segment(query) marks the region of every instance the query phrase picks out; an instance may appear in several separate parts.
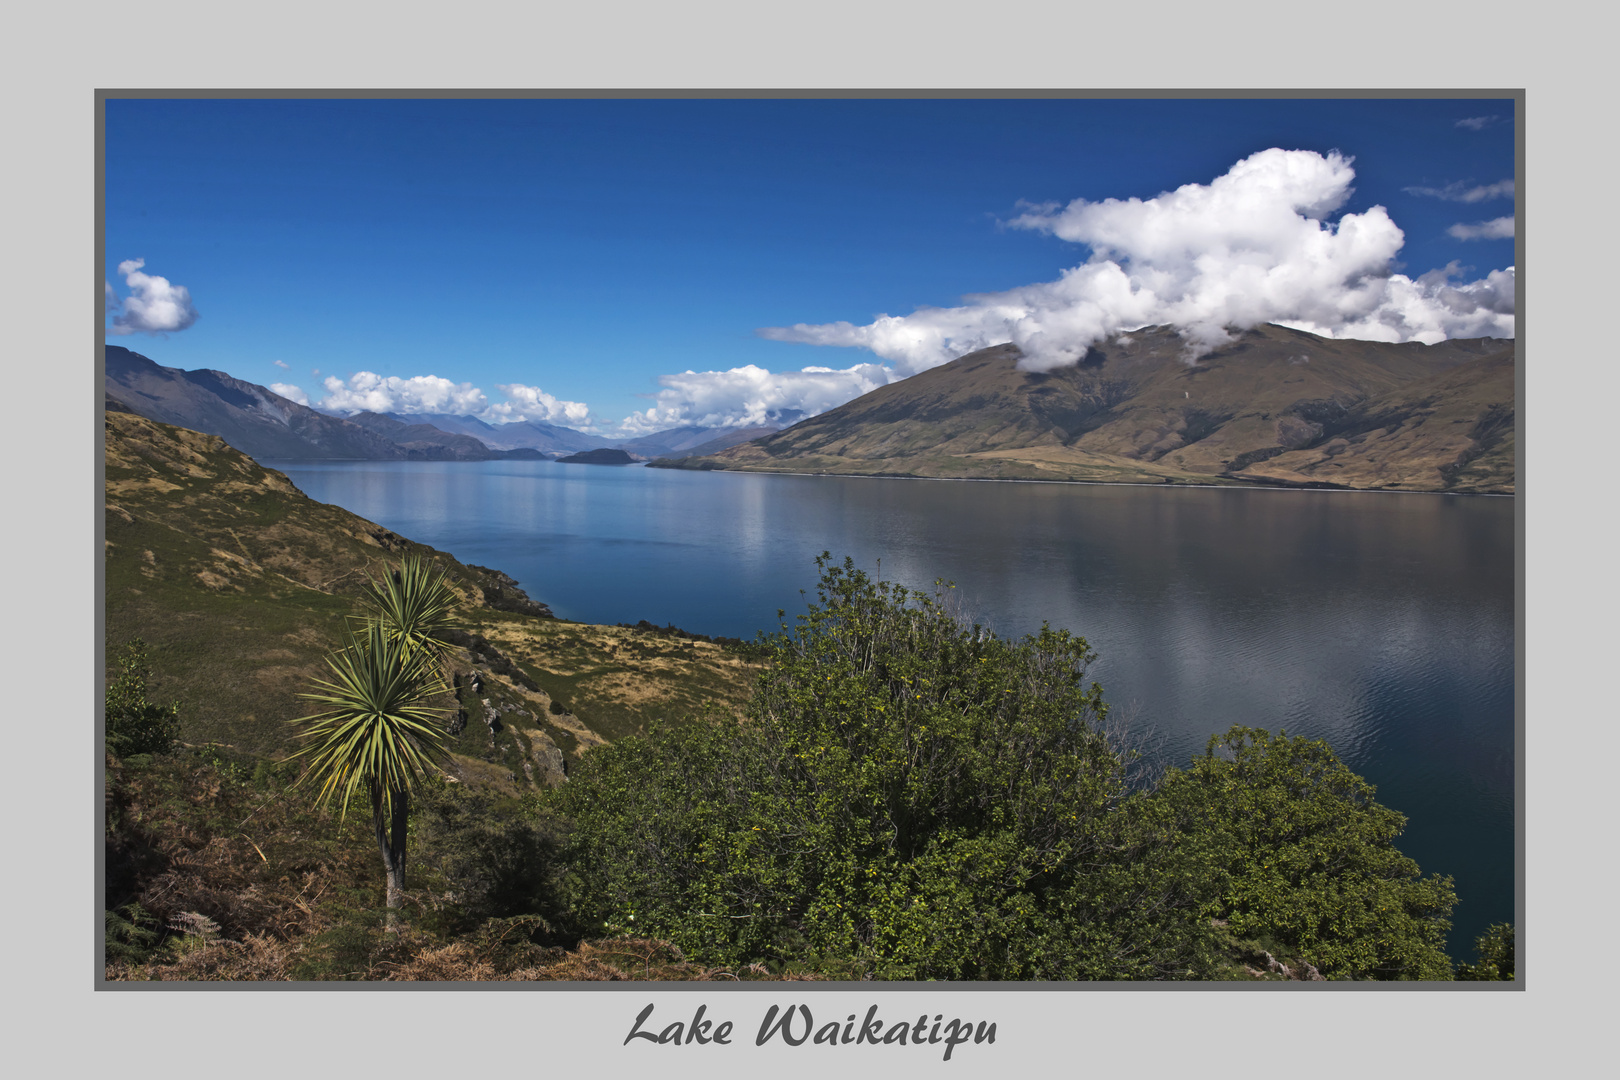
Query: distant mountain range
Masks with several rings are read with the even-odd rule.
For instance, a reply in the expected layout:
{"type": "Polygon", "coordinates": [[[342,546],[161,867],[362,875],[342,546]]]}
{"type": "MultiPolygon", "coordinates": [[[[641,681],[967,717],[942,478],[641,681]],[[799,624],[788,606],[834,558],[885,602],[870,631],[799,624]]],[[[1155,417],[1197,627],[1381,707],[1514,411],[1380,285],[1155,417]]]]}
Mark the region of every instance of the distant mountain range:
{"type": "Polygon", "coordinates": [[[1508,494],[1516,489],[1515,343],[1500,339],[1450,340],[1430,346],[1330,339],[1267,324],[1188,364],[1180,337],[1169,327],[1146,328],[1094,349],[1077,366],[1041,373],[1019,371],[1016,346],[993,346],[882,388],[785,429],[680,427],[633,439],[612,439],[533,421],[495,425],[453,414],[326,414],[219,371],[169,369],[120,346],[106,346],[107,401],[153,420],[212,434],[259,460],[474,460],[557,457],[610,447],[663,467],[952,478],[1064,480],[1139,483],[1252,484],[1508,494]]]}
{"type": "Polygon", "coordinates": [[[877,390],[786,429],[716,453],[653,463],[678,468],[900,476],[1150,483],[1243,484],[1511,494],[1515,487],[1515,344],[1503,339],[1450,340],[1430,346],[1331,339],[1268,324],[1239,336],[1232,344],[1187,363],[1180,337],[1169,327],[1146,328],[1091,351],[1077,366],[1041,373],[1020,371],[1015,345],[987,348],[877,390]]]}
{"type": "Polygon", "coordinates": [[[529,420],[494,426],[470,416],[360,412],[344,417],[298,404],[258,384],[247,383],[218,370],[185,371],[163,366],[120,345],[106,345],[105,395],[110,403],[150,419],[218,436],[237,449],[259,460],[452,460],[539,459],[601,448],[619,448],[638,460],[653,458],[677,459],[691,453],[712,453],[770,432],[776,427],[680,427],[632,439],[612,439],[529,420]]]}

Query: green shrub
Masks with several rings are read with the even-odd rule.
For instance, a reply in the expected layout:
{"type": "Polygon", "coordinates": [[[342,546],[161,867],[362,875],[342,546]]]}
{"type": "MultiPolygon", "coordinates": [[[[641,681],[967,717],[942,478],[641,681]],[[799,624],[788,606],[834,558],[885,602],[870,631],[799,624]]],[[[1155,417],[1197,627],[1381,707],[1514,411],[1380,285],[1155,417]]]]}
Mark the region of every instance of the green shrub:
{"type": "Polygon", "coordinates": [[[1229,878],[1215,911],[1237,938],[1273,940],[1332,979],[1450,979],[1452,967],[1442,948],[1456,897],[1449,877],[1422,877],[1418,866],[1393,846],[1407,819],[1373,800],[1374,787],[1340,763],[1326,743],[1238,726],[1214,739],[1188,770],[1171,770],[1154,797],[1174,807],[1189,828],[1210,842],[1229,878]]]}
{"type": "Polygon", "coordinates": [[[712,719],[593,750],[553,800],[574,828],[568,851],[567,899],[590,931],[666,936],[689,954],[713,963],[857,963],[880,977],[956,979],[1176,978],[1205,974],[1213,968],[1213,938],[1202,908],[1220,880],[1209,854],[1171,827],[1174,809],[1132,792],[1125,781],[1127,760],[1104,736],[1101,688],[1083,678],[1092,655],[1083,639],[1049,628],[1019,641],[1005,641],[952,617],[936,599],[871,579],[846,560],[841,568],[822,556],[818,600],[793,632],[776,635],[746,720],[712,719]]]}
{"type": "Polygon", "coordinates": [[[1475,948],[1478,964],[1459,964],[1455,976],[1456,980],[1477,981],[1512,981],[1515,977],[1515,932],[1512,924],[1501,923],[1490,926],[1476,941],[1475,948]]]}
{"type": "Polygon", "coordinates": [[[147,700],[147,680],[151,675],[144,641],[137,637],[129,642],[113,664],[114,673],[107,683],[105,698],[105,747],[118,758],[169,752],[179,736],[178,702],[163,707],[147,700]]]}

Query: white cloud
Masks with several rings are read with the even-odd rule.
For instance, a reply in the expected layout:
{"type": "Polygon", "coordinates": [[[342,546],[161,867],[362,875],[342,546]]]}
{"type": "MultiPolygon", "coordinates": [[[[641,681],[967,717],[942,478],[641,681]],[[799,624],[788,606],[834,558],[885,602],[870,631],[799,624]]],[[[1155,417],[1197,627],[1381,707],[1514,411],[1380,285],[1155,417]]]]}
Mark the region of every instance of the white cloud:
{"type": "Polygon", "coordinates": [[[620,425],[625,434],[638,435],[680,426],[757,426],[769,423],[789,423],[827,410],[904,376],[883,365],[866,363],[840,370],[820,367],[777,373],[752,365],[721,371],[693,372],[660,376],[658,381],[664,388],[655,395],[655,406],[628,416],[620,425]]]}
{"type": "Polygon", "coordinates": [[[1274,320],[1281,324],[1327,337],[1396,342],[1417,340],[1429,344],[1455,337],[1514,337],[1516,268],[1491,271],[1485,278],[1469,282],[1452,283],[1463,271],[1455,261],[1442,268],[1427,273],[1414,280],[1398,274],[1390,279],[1386,300],[1374,317],[1330,327],[1304,320],[1274,320]],[[1391,316],[1400,323],[1400,333],[1392,325],[1391,316]]]}
{"type": "Polygon", "coordinates": [[[1501,118],[1497,115],[1491,115],[1459,119],[1454,126],[1464,129],[1477,132],[1492,124],[1501,118]]]}
{"type": "Polygon", "coordinates": [[[290,370],[290,365],[280,360],[273,360],[272,363],[276,366],[286,370],[290,370]]]}
{"type": "Polygon", "coordinates": [[[122,308],[121,313],[115,315],[111,331],[119,335],[139,332],[157,334],[181,331],[191,326],[199,316],[186,288],[172,284],[168,279],[143,273],[144,258],[121,261],[117,269],[131,293],[120,301],[110,283],[104,282],[105,290],[104,296],[109,312],[122,308]]]}
{"type": "Polygon", "coordinates": [[[1021,347],[1025,369],[1046,370],[1076,363],[1090,346],[1122,331],[1164,323],[1178,328],[1192,358],[1230,340],[1230,332],[1276,321],[1326,336],[1392,341],[1436,341],[1451,336],[1513,336],[1512,269],[1495,272],[1482,282],[1451,284],[1458,271],[1412,279],[1391,268],[1405,237],[1381,205],[1331,218],[1352,194],[1352,158],[1272,148],[1249,156],[1207,185],[1192,184],[1152,197],[1027,206],[1009,225],[1042,231],[1090,248],[1090,258],[1052,281],[966,298],[959,308],[924,308],[904,317],[884,315],[861,327],[846,322],[763,329],[769,339],[867,348],[908,376],[975,349],[1010,341],[1021,347]]]}
{"type": "Polygon", "coordinates": [[[1448,228],[1448,234],[1458,240],[1492,239],[1511,238],[1515,235],[1515,217],[1505,216],[1473,224],[1457,223],[1448,228]]]}
{"type": "Polygon", "coordinates": [[[479,418],[490,424],[529,420],[575,428],[580,428],[591,423],[589,407],[584,403],[562,400],[536,387],[514,383],[497,386],[508,400],[489,407],[479,418]]]}
{"type": "Polygon", "coordinates": [[[430,375],[405,378],[360,371],[345,380],[331,375],[322,380],[327,396],[319,403],[322,408],[339,412],[367,411],[405,415],[432,413],[472,416],[494,425],[528,419],[582,429],[592,423],[589,407],[579,402],[561,400],[537,388],[515,383],[497,386],[507,400],[492,405],[483,391],[467,382],[456,383],[442,377],[430,375]]]}
{"type": "Polygon", "coordinates": [[[268,388],[280,396],[302,405],[309,406],[310,402],[305,392],[299,386],[278,382],[269,384],[268,388]]]}
{"type": "Polygon", "coordinates": [[[1470,185],[1470,182],[1457,181],[1440,188],[1415,186],[1404,188],[1407,193],[1438,198],[1443,200],[1467,203],[1473,203],[1498,198],[1512,198],[1515,193],[1515,180],[1505,179],[1489,185],[1470,185]]]}
{"type": "Polygon", "coordinates": [[[469,383],[456,384],[445,378],[430,375],[407,378],[385,377],[362,370],[350,376],[347,382],[335,376],[328,376],[323,383],[328,395],[321,403],[323,408],[352,412],[361,411],[409,413],[439,412],[463,415],[480,413],[488,404],[484,393],[469,383]]]}

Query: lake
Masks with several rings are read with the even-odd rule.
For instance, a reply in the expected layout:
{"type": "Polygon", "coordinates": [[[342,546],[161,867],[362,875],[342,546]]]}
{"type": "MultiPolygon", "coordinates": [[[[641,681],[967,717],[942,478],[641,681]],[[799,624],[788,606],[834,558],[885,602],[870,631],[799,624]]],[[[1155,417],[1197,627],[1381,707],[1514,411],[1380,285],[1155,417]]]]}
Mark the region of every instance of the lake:
{"type": "Polygon", "coordinates": [[[595,623],[650,621],[701,633],[748,638],[801,610],[817,579],[813,558],[824,550],[913,588],[951,580],[963,611],[999,634],[1019,637],[1047,623],[1083,634],[1099,656],[1090,673],[1164,761],[1182,763],[1235,723],[1326,739],[1346,763],[1378,787],[1378,799],[1410,818],[1398,846],[1426,871],[1453,875],[1459,897],[1449,949],[1457,960],[1472,960],[1472,941],[1490,922],[1514,921],[1515,573],[1513,499],[1370,492],[1181,488],[770,475],[500,461],[273,463],[307,493],[470,562],[502,569],[562,618],[595,623]]]}

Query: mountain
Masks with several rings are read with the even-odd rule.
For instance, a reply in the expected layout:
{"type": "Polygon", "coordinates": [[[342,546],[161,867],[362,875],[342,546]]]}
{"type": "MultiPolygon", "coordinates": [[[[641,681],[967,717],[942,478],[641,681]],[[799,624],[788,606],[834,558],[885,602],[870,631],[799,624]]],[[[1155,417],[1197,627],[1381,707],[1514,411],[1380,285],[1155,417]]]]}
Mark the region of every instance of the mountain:
{"type": "Polygon", "coordinates": [[[444,432],[470,436],[494,448],[507,449],[511,447],[498,444],[497,433],[500,429],[471,416],[437,413],[415,413],[408,416],[390,412],[382,415],[405,424],[420,423],[428,424],[444,432]]]}
{"type": "Polygon", "coordinates": [[[289,400],[260,385],[240,380],[218,370],[185,371],[158,365],[150,359],[121,346],[106,346],[105,392],[108,399],[141,416],[217,436],[258,460],[476,460],[538,456],[534,452],[494,450],[470,435],[442,431],[424,422],[408,422],[373,412],[346,418],[335,417],[289,400]]]}
{"type": "Polygon", "coordinates": [[[685,426],[631,439],[615,439],[536,421],[492,425],[471,416],[439,413],[410,414],[363,412],[345,415],[300,405],[260,385],[243,381],[217,370],[186,371],[162,366],[124,347],[106,346],[106,397],[138,415],[219,436],[248,455],[267,460],[447,460],[533,459],[611,447],[621,449],[639,459],[713,452],[777,429],[685,426]]]}
{"type": "Polygon", "coordinates": [[[445,438],[446,434],[464,436],[493,450],[517,452],[509,456],[532,457],[577,453],[606,448],[621,449],[637,460],[652,458],[679,458],[696,454],[709,454],[779,430],[781,426],[729,427],[682,426],[630,439],[615,439],[531,420],[493,426],[473,416],[436,413],[361,413],[345,417],[404,446],[422,448],[441,447],[449,459],[479,460],[470,443],[445,438]]]}
{"type": "Polygon", "coordinates": [[[712,455],[722,450],[743,444],[780,430],[780,426],[763,426],[712,430],[724,430],[725,434],[677,453],[663,455],[671,459],[712,455]]]}
{"type": "MultiPolygon", "coordinates": [[[[488,437],[481,436],[490,446],[503,449],[523,448],[536,450],[546,454],[565,454],[615,445],[615,440],[541,422],[531,421],[519,421],[511,423],[491,426],[493,434],[488,437]]],[[[467,421],[473,418],[460,418],[467,421]]]]}
{"type": "Polygon", "coordinates": [[[1092,350],[1077,366],[1041,373],[1018,370],[1019,351],[1011,344],[984,349],[880,389],[775,434],[705,456],[657,463],[663,467],[938,477],[1300,486],[1506,493],[1514,491],[1515,343],[1499,339],[1451,340],[1430,346],[1329,339],[1269,324],[1243,334],[1230,344],[1188,364],[1180,337],[1169,327],[1147,328],[1092,350]]]}
{"type": "Polygon", "coordinates": [[[106,350],[105,394],[131,411],[149,419],[215,435],[254,458],[292,460],[329,459],[403,460],[411,456],[406,449],[359,425],[321,413],[291,401],[259,385],[248,383],[216,370],[184,371],[159,365],[148,358],[123,347],[108,344],[106,350]]]}
{"type": "Polygon", "coordinates": [[[676,459],[699,454],[709,454],[778,430],[776,425],[753,427],[716,427],[684,426],[614,443],[617,448],[642,458],[650,457],[676,459]]]}
{"type": "MultiPolygon", "coordinates": [[[[561,455],[605,448],[620,449],[638,459],[659,457],[677,458],[696,453],[711,453],[780,429],[776,424],[751,428],[683,426],[629,439],[616,439],[535,421],[523,421],[493,426],[474,417],[435,413],[400,414],[388,413],[381,415],[403,424],[426,423],[445,432],[467,435],[494,449],[528,448],[550,455],[561,455]]],[[[361,413],[349,418],[360,422],[361,413]]]]}
{"type": "MultiPolygon", "coordinates": [[[[470,435],[447,432],[427,422],[410,422],[393,414],[381,414],[363,411],[350,416],[348,420],[390,440],[413,456],[431,460],[489,460],[495,458],[514,458],[540,459],[543,455],[535,449],[495,450],[479,439],[470,435]]],[[[414,415],[411,420],[420,419],[414,415]]]]}
{"type": "Polygon", "coordinates": [[[754,428],[683,426],[629,439],[616,439],[534,421],[527,421],[491,426],[470,417],[451,418],[435,414],[395,418],[426,420],[447,431],[460,430],[473,435],[493,447],[530,447],[549,454],[567,454],[605,448],[620,449],[638,459],[658,457],[677,458],[696,452],[698,447],[709,446],[704,452],[711,452],[778,429],[774,427],[754,428]],[[488,434],[471,429],[471,425],[487,428],[488,434]],[[458,428],[453,423],[467,425],[458,428]]]}

